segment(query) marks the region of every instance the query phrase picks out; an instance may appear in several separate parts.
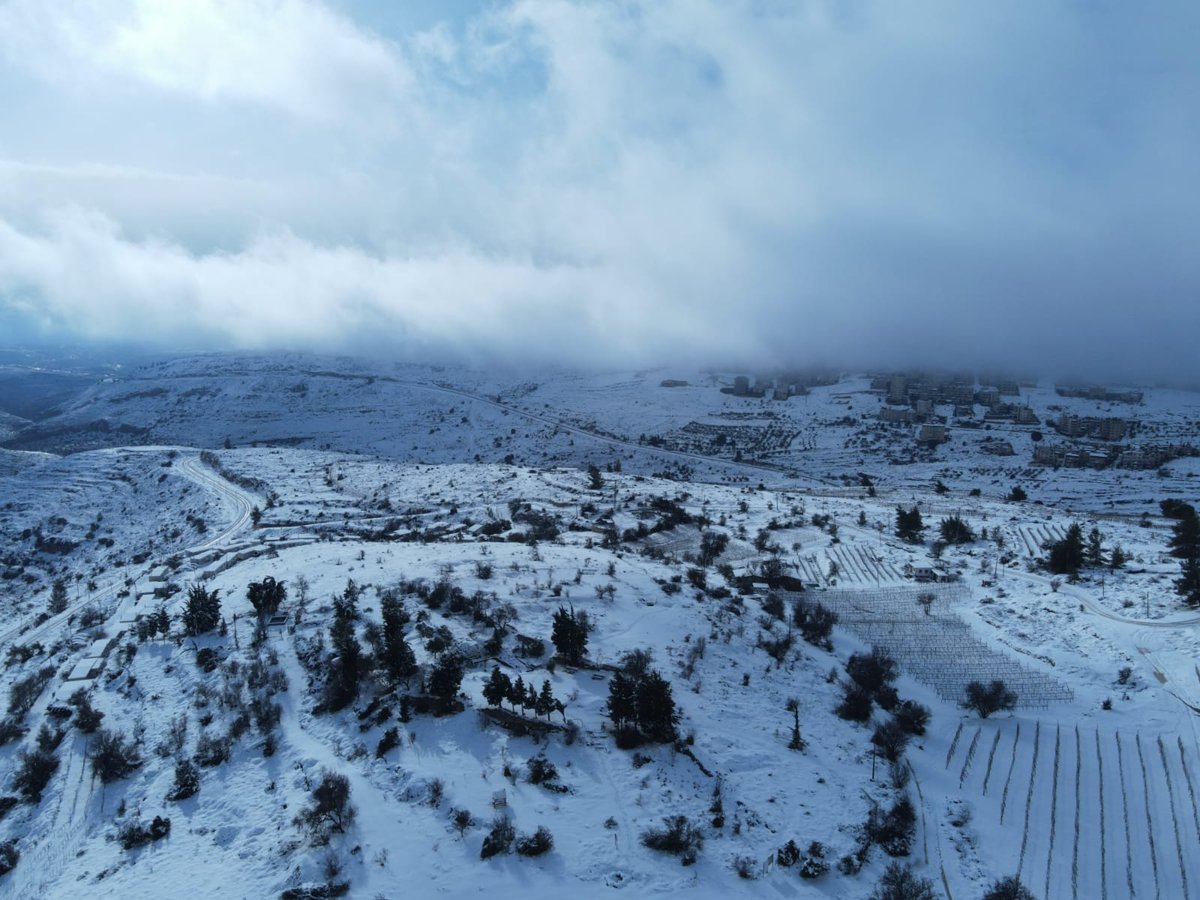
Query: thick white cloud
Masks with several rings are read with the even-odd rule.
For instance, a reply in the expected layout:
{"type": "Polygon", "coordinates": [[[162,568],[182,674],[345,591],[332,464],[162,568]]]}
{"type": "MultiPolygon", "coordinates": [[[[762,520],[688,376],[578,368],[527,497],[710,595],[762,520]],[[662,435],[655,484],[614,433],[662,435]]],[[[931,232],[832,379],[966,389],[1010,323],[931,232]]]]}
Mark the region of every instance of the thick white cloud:
{"type": "Polygon", "coordinates": [[[61,0],[10,0],[0,11],[0,37],[18,61],[64,81],[110,75],[210,102],[235,101],[275,106],[300,117],[339,119],[346,108],[377,110],[370,103],[393,99],[404,91],[409,75],[393,48],[315,0],[61,0]]]}
{"type": "Polygon", "coordinates": [[[0,301],[65,333],[225,345],[374,343],[485,354],[650,361],[666,354],[779,361],[820,356],[998,363],[1009,357],[1082,367],[1123,354],[1149,369],[1200,329],[1190,238],[1199,190],[1191,152],[1200,138],[1200,64],[1180,23],[1200,21],[1200,8],[1180,3],[1169,20],[1119,5],[1064,6],[1033,1],[968,8],[951,1],[776,4],[773,0],[662,0],[654,3],[529,0],[491,5],[413,31],[393,6],[307,2],[0,4],[0,54],[22,86],[0,166],[0,301]]]}

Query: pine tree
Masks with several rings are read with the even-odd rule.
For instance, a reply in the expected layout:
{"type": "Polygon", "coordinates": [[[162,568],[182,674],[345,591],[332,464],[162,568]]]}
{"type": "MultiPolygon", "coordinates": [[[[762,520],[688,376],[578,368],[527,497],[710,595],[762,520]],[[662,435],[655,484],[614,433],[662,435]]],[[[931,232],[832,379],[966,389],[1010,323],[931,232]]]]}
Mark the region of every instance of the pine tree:
{"type": "Polygon", "coordinates": [[[417,667],[414,653],[405,636],[404,627],[407,617],[402,600],[394,594],[386,593],[381,600],[383,665],[390,681],[394,683],[410,678],[415,672],[417,667]]]}
{"type": "Polygon", "coordinates": [[[604,480],[598,467],[594,463],[588,465],[587,469],[589,480],[589,487],[594,490],[601,490],[604,486],[604,480]]]}
{"type": "Polygon", "coordinates": [[[1178,504],[1173,510],[1173,515],[1177,519],[1169,545],[1170,553],[1181,560],[1181,576],[1175,583],[1178,593],[1183,596],[1184,602],[1193,607],[1200,606],[1200,520],[1193,507],[1187,504],[1178,504]]]}
{"type": "Polygon", "coordinates": [[[1121,569],[1126,561],[1126,553],[1120,545],[1115,545],[1112,550],[1110,556],[1109,567],[1114,571],[1121,569]]]}
{"type": "Polygon", "coordinates": [[[1098,528],[1093,527],[1089,533],[1085,556],[1088,565],[1098,567],[1103,564],[1103,556],[1102,535],[1098,528]]]}
{"type": "Polygon", "coordinates": [[[609,685],[608,714],[615,727],[619,728],[636,720],[637,680],[621,672],[617,672],[613,675],[609,685]]]}
{"type": "Polygon", "coordinates": [[[525,685],[522,676],[518,675],[516,681],[512,683],[506,698],[515,713],[519,706],[523,706],[525,697],[525,685]]]}
{"type": "Polygon", "coordinates": [[[334,618],[330,628],[330,643],[334,653],[334,658],[326,688],[326,707],[332,711],[342,709],[357,698],[361,668],[361,648],[357,639],[355,625],[357,614],[358,588],[351,579],[342,595],[334,600],[334,618]]]}
{"type": "Polygon", "coordinates": [[[218,590],[207,591],[202,585],[191,585],[188,590],[188,596],[183,618],[186,633],[190,636],[197,636],[214,630],[220,622],[220,604],[218,590]]]}
{"type": "Polygon", "coordinates": [[[512,688],[512,680],[500,670],[499,666],[494,666],[488,681],[484,684],[483,693],[486,702],[491,706],[500,706],[507,698],[512,688]]]}
{"type": "Polygon", "coordinates": [[[906,510],[902,507],[897,506],[895,532],[897,537],[908,543],[917,544],[921,543],[924,526],[919,507],[914,505],[911,509],[906,510]]]}
{"type": "Polygon", "coordinates": [[[588,638],[588,622],[583,614],[576,614],[573,607],[569,611],[561,605],[553,616],[552,640],[559,655],[570,663],[577,664],[582,661],[586,653],[588,638]]]}
{"type": "Polygon", "coordinates": [[[261,640],[265,638],[267,624],[271,617],[276,613],[286,597],[286,587],[284,582],[275,580],[273,576],[266,576],[261,582],[251,582],[247,587],[247,598],[256,612],[256,639],[261,640]]]}
{"type": "Polygon", "coordinates": [[[428,678],[428,689],[430,694],[445,701],[451,701],[459,692],[463,675],[463,667],[462,660],[454,653],[444,653],[437,661],[428,678]]]}
{"type": "Polygon", "coordinates": [[[60,578],[54,581],[52,587],[50,600],[48,606],[49,613],[53,615],[65,611],[69,603],[66,582],[60,578]]]}
{"type": "Polygon", "coordinates": [[[1081,525],[1073,522],[1068,528],[1065,537],[1051,545],[1047,562],[1048,567],[1052,573],[1057,574],[1077,575],[1085,560],[1085,550],[1081,525]]]}
{"type": "Polygon", "coordinates": [[[549,719],[551,714],[555,709],[555,701],[549,679],[543,681],[542,688],[536,699],[535,712],[538,716],[544,715],[549,719]]]}
{"type": "Polygon", "coordinates": [[[665,742],[673,740],[676,736],[675,725],[676,715],[671,684],[652,668],[638,684],[636,705],[638,728],[651,740],[665,742]]]}
{"type": "Polygon", "coordinates": [[[941,537],[946,544],[960,545],[972,542],[975,537],[972,529],[958,514],[943,518],[939,526],[941,537]]]}

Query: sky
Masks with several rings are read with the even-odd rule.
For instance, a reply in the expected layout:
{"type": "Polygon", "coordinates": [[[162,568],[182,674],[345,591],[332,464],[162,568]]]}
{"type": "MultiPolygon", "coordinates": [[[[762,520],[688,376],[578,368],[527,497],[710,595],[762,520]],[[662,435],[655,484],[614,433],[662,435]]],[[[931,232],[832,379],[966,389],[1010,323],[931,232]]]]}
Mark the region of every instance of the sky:
{"type": "Polygon", "coordinates": [[[1200,3],[1182,2],[887,0],[515,0],[0,0],[0,332],[15,341],[135,342],[176,349],[286,349],[610,366],[698,363],[1006,366],[1127,378],[1200,378],[1194,355],[1200,328],[1200,53],[1200,3]]]}

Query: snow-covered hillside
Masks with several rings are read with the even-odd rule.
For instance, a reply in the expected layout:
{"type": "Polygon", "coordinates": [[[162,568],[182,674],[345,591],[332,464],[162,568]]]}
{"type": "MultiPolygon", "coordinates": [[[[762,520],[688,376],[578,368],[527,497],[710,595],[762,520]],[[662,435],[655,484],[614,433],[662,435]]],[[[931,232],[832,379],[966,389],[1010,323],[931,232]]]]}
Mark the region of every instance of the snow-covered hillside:
{"type": "MultiPolygon", "coordinates": [[[[895,854],[949,897],[976,897],[999,875],[1017,874],[1040,897],[1193,896],[1200,886],[1200,758],[1192,708],[1200,707],[1195,614],[1180,606],[1161,498],[1195,500],[1194,459],[1171,462],[1164,473],[1031,466],[1029,425],[963,430],[931,452],[873,419],[883,404],[864,376],[777,402],[720,393],[721,377],[669,372],[503,379],[460,370],[375,367],[351,360],[207,357],[161,364],[90,392],[19,440],[38,448],[135,433],[143,446],[17,458],[0,472],[3,680],[10,703],[0,748],[0,841],[12,839],[20,860],[0,881],[0,896],[327,896],[344,886],[350,897],[653,894],[867,897],[895,854]],[[882,690],[862,724],[835,714],[872,644],[899,662],[898,697],[927,707],[932,717],[891,766],[872,737],[897,703],[882,690]],[[647,665],[671,684],[676,738],[619,750],[609,693],[626,677],[641,685],[647,665]],[[1044,571],[1045,543],[1061,539],[1073,523],[1098,530],[1103,560],[1122,547],[1124,566],[1086,565],[1074,583],[1044,571]],[[355,820],[310,829],[299,817],[327,772],[345,776],[355,820]],[[511,822],[519,841],[547,828],[554,847],[543,855],[479,857],[495,819],[511,822]],[[1016,708],[984,719],[960,706],[965,684],[999,677],[1018,692],[1016,708]],[[681,815],[695,833],[694,861],[645,847],[642,837],[681,815]],[[558,702],[542,708],[488,700],[493,670],[558,702]],[[585,614],[590,627],[582,659],[555,653],[555,620],[585,614]],[[190,587],[218,594],[221,622],[213,631],[189,626],[190,587]],[[247,589],[273,578],[287,587],[283,604],[259,623],[247,589]],[[332,711],[346,672],[346,621],[362,661],[352,701],[332,711]],[[928,531],[918,543],[896,538],[897,507],[918,505],[928,531]],[[815,602],[839,615],[828,644],[805,631],[815,602]],[[934,531],[952,516],[969,526],[971,540],[934,548],[934,531]],[[889,840],[880,829],[908,797],[912,830],[889,840]],[[402,633],[416,667],[398,674],[387,663],[402,633]],[[985,436],[1021,444],[1013,458],[982,453],[985,436]],[[190,765],[198,775],[198,793],[171,800],[190,765]],[[1005,499],[1020,484],[1029,500],[1005,499]]],[[[1174,441],[1195,433],[1194,396],[1152,391],[1136,415],[1174,441]]],[[[1043,386],[1027,391],[1030,406],[1102,414],[1102,401],[1060,397],[1043,386]]]]}

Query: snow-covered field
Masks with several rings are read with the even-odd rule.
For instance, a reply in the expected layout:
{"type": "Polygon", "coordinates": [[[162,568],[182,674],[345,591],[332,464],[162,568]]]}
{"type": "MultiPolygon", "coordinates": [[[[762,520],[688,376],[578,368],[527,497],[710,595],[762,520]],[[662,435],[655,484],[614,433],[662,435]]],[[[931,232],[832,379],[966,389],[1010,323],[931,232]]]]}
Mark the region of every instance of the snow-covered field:
{"type": "MultiPolygon", "coordinates": [[[[293,887],[348,883],[350,897],[653,894],[866,897],[891,858],[877,845],[859,873],[839,872],[872,808],[910,796],[918,814],[908,861],[949,897],[975,897],[997,876],[1018,873],[1038,897],[1181,897],[1199,895],[1200,759],[1191,707],[1200,707],[1195,614],[1179,606],[1159,499],[1196,500],[1195,459],[1169,463],[1164,473],[1032,467],[1030,426],[961,430],[935,451],[917,451],[911,431],[873,421],[882,403],[861,377],[780,402],[722,395],[724,376],[666,372],[526,378],[304,358],[205,357],[164,363],[94,389],[17,440],[42,451],[106,446],[60,457],[13,449],[0,458],[0,546],[5,689],[49,668],[48,681],[0,753],[4,790],[51,713],[83,688],[109,728],[135,740],[142,764],[104,785],[89,760],[99,739],[64,720],[56,767],[39,799],[4,807],[0,839],[15,838],[21,860],[0,882],[0,896],[274,897],[293,887]],[[357,636],[369,655],[388,591],[405,603],[407,637],[426,675],[450,647],[465,660],[459,713],[402,715],[401,695],[423,696],[420,674],[398,688],[373,669],[349,709],[319,714],[335,600],[352,580],[359,590],[357,636]],[[848,657],[882,644],[900,663],[899,693],[933,711],[928,730],[907,747],[908,780],[872,754],[871,728],[835,716],[848,657]],[[680,741],[618,750],[605,704],[622,655],[643,648],[674,690],[680,741]],[[808,589],[783,601],[817,598],[842,616],[829,650],[807,643],[769,612],[761,565],[773,559],[808,589]],[[495,665],[566,704],[523,736],[486,717],[483,686],[495,665]],[[1089,568],[1076,584],[1050,578],[1037,562],[1074,521],[1126,552],[1123,569],[1089,568]],[[345,774],[358,818],[323,846],[294,821],[324,770],[345,774]],[[916,502],[932,535],[943,516],[961,515],[977,540],[934,553],[893,536],[897,505],[916,502]],[[555,844],[543,857],[479,856],[494,815],[507,816],[521,835],[545,825],[555,844]],[[682,813],[705,838],[693,866],[642,846],[639,835],[682,813]],[[1019,692],[1017,709],[983,720],[957,706],[964,681],[1004,676],[1019,692]],[[552,620],[560,606],[589,615],[587,666],[553,663],[552,620]],[[189,638],[180,619],[191,584],[219,591],[224,629],[189,638]],[[286,582],[288,599],[259,647],[246,586],[269,576],[286,582]],[[169,801],[178,761],[228,739],[229,760],[201,767],[197,796],[169,801]],[[823,844],[830,871],[807,881],[775,856],[786,842],[823,844]],[[126,822],[170,817],[169,836],[127,851],[115,837],[126,822]],[[707,533],[729,537],[714,566],[695,565],[707,533]],[[528,782],[531,761],[543,755],[558,771],[551,787],[528,782]],[[54,580],[67,584],[67,609],[45,616],[54,580]],[[984,436],[1011,440],[1015,457],[982,454],[984,436]],[[137,626],[161,608],[172,618],[168,635],[137,626]],[[256,711],[278,703],[278,725],[260,725],[256,711]],[[916,584],[912,569],[931,568],[943,583],[916,584]],[[805,749],[789,750],[796,706],[805,749]],[[425,597],[437,584],[458,589],[449,602],[425,597]],[[794,642],[772,657],[764,647],[791,634],[794,642]],[[519,655],[524,640],[544,642],[542,654],[519,655]],[[1005,500],[1015,483],[1029,492],[1028,502],[1005,500]],[[659,388],[662,378],[689,379],[689,387],[659,388]],[[455,827],[454,810],[467,810],[474,824],[455,827]],[[687,520],[654,530],[670,510],[687,520]],[[397,745],[376,753],[391,728],[397,745]]],[[[1164,441],[1196,436],[1197,396],[1154,390],[1131,412],[1164,441]]],[[[1100,416],[1113,404],[1058,396],[1045,385],[1025,397],[1043,418],[1057,407],[1100,416]]]]}

